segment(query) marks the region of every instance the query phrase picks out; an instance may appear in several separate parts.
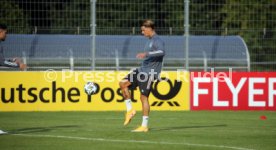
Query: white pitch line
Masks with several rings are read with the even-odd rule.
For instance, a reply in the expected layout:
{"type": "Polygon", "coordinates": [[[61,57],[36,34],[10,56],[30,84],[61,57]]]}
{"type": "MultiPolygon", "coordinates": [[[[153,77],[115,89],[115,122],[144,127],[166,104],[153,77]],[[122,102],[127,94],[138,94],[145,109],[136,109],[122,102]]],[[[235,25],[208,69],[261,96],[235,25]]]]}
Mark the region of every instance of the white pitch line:
{"type": "Polygon", "coordinates": [[[77,137],[68,136],[44,135],[25,134],[9,134],[12,135],[22,136],[29,137],[42,137],[53,138],[70,139],[80,140],[97,141],[110,142],[127,143],[135,143],[152,144],[170,145],[183,145],[187,146],[204,147],[209,147],[225,149],[242,150],[255,150],[253,149],[238,147],[230,146],[218,145],[200,144],[188,143],[184,143],[166,142],[149,141],[137,140],[127,140],[113,139],[95,138],[77,137]]]}

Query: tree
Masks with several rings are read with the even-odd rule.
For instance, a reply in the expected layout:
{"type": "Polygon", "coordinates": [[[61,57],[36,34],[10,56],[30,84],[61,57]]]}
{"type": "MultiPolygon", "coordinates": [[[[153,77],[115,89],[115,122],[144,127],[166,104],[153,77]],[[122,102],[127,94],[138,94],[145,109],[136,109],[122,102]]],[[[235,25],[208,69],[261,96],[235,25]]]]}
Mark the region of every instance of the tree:
{"type": "Polygon", "coordinates": [[[276,58],[271,54],[275,54],[275,46],[276,32],[275,28],[276,24],[275,19],[276,21],[276,6],[274,0],[251,0],[250,4],[247,0],[228,0],[222,11],[226,16],[223,22],[222,27],[228,29],[228,34],[235,35],[240,35],[245,41],[250,51],[251,61],[255,62],[266,61],[276,61],[276,58]]]}
{"type": "Polygon", "coordinates": [[[193,0],[195,1],[191,1],[190,8],[190,33],[194,35],[220,35],[225,31],[221,28],[223,21],[224,17],[225,17],[223,13],[220,13],[220,10],[224,7],[225,3],[226,0],[193,0]]]}
{"type": "Polygon", "coordinates": [[[0,23],[6,24],[8,26],[10,34],[11,33],[18,33],[16,34],[23,33],[30,33],[31,31],[28,24],[28,16],[24,14],[23,10],[19,8],[19,6],[15,3],[8,1],[4,0],[6,1],[2,1],[0,7],[0,23]]]}
{"type": "Polygon", "coordinates": [[[61,3],[50,3],[48,14],[48,18],[50,21],[51,33],[70,34],[89,34],[90,32],[90,5],[89,1],[71,0],[69,1],[65,1],[61,3]]]}

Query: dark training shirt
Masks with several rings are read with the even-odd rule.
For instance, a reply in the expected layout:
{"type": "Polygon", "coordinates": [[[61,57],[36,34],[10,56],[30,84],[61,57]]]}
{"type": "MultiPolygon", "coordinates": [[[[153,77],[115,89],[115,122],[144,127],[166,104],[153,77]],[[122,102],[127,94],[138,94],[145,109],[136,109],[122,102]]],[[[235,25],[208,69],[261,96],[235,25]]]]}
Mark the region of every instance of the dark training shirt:
{"type": "Polygon", "coordinates": [[[165,46],[164,41],[160,39],[160,37],[156,34],[148,40],[145,46],[144,50],[147,54],[146,53],[146,57],[143,61],[141,67],[138,69],[140,73],[141,72],[149,74],[149,73],[154,71],[154,77],[157,78],[158,78],[160,73],[162,69],[163,63],[163,58],[165,54],[165,46]]]}
{"type": "Polygon", "coordinates": [[[0,41],[0,66],[13,67],[19,68],[18,67],[20,66],[18,64],[12,61],[8,60],[7,61],[4,57],[3,50],[3,46],[1,44],[3,42],[0,41]]]}

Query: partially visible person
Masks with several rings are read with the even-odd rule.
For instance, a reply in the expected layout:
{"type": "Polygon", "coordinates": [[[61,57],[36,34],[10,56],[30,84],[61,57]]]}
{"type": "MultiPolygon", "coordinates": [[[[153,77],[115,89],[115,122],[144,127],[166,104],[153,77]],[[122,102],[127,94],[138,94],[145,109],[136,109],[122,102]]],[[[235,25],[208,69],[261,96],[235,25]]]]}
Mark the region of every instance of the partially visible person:
{"type": "Polygon", "coordinates": [[[19,68],[21,70],[25,70],[27,66],[24,64],[20,58],[6,59],[5,58],[3,52],[3,48],[1,44],[4,40],[5,41],[7,34],[7,26],[3,24],[0,24],[0,66],[3,66],[15,68],[19,68]]]}

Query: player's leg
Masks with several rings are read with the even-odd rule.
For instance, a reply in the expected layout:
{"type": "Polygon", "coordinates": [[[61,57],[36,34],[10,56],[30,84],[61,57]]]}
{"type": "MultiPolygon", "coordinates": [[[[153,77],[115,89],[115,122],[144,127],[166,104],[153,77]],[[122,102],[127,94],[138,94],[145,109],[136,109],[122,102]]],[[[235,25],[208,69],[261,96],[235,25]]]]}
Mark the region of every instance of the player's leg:
{"type": "Polygon", "coordinates": [[[129,88],[128,88],[131,84],[131,82],[126,79],[124,79],[120,81],[119,84],[121,90],[124,98],[126,100],[131,98],[130,91],[129,93],[129,88]]]}
{"type": "Polygon", "coordinates": [[[149,116],[150,111],[150,107],[149,103],[148,98],[147,96],[141,94],[140,99],[142,103],[142,110],[143,116],[149,116]]]}
{"type": "Polygon", "coordinates": [[[130,81],[134,81],[132,80],[133,72],[131,73],[125,78],[119,82],[120,88],[122,92],[126,106],[127,110],[125,117],[124,125],[128,125],[133,117],[135,116],[136,112],[136,110],[132,108],[131,99],[131,95],[129,91],[129,87],[131,86],[135,86],[135,83],[130,81]]]}
{"type": "Polygon", "coordinates": [[[142,103],[142,114],[143,112],[142,122],[141,126],[134,130],[131,131],[134,132],[147,132],[148,130],[148,123],[150,110],[150,106],[148,98],[151,90],[152,82],[153,84],[153,79],[149,79],[145,82],[141,83],[139,87],[140,87],[141,95],[140,94],[140,99],[142,103]]]}
{"type": "Polygon", "coordinates": [[[142,122],[141,126],[140,126],[134,130],[131,131],[133,132],[147,132],[148,130],[148,124],[150,109],[149,101],[148,100],[148,96],[142,95],[144,94],[141,94],[140,99],[142,103],[142,114],[143,114],[142,118],[142,122]]]}

